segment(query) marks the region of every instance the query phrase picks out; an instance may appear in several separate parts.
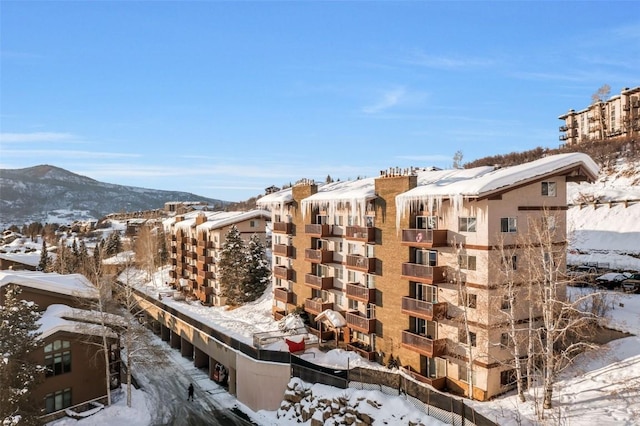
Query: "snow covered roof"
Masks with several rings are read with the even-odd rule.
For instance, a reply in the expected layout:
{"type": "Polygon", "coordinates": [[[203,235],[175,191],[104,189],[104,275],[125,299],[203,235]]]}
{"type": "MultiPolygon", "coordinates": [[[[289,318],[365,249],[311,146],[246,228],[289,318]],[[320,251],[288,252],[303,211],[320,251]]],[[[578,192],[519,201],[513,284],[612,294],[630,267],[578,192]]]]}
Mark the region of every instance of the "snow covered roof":
{"type": "MultiPolygon", "coordinates": [[[[39,321],[40,326],[38,331],[42,333],[40,338],[45,338],[58,332],[63,331],[82,334],[100,336],[102,335],[103,329],[101,322],[108,326],[125,326],[124,318],[116,315],[105,313],[103,314],[97,311],[87,310],[72,308],[63,304],[53,304],[48,307],[39,321]]],[[[108,330],[107,335],[114,338],[118,336],[112,331],[108,330]]]]}
{"type": "Polygon", "coordinates": [[[0,258],[5,260],[30,266],[35,267],[39,265],[41,255],[39,251],[38,252],[22,253],[0,253],[0,258]]]}
{"type": "Polygon", "coordinates": [[[339,312],[331,309],[327,309],[322,312],[316,316],[316,321],[327,321],[332,327],[337,328],[346,327],[347,323],[343,315],[339,312]]]}
{"type": "Polygon", "coordinates": [[[24,287],[28,287],[56,293],[88,298],[96,298],[98,295],[98,291],[88,279],[81,274],[73,274],[61,275],[57,273],[48,273],[37,271],[6,271],[0,271],[0,287],[10,284],[16,284],[24,287]]]}
{"type": "Polygon", "coordinates": [[[375,178],[365,178],[352,181],[339,181],[323,185],[319,187],[318,192],[302,200],[301,205],[303,216],[304,217],[307,211],[315,209],[326,210],[329,216],[333,216],[338,209],[343,209],[350,208],[353,216],[362,215],[366,212],[366,203],[371,200],[376,198],[375,189],[375,178]]]}
{"type": "Polygon", "coordinates": [[[293,201],[293,191],[292,186],[273,193],[264,196],[257,200],[256,205],[260,208],[266,209],[270,211],[276,211],[281,215],[279,216],[284,216],[284,212],[287,205],[293,201]]]}
{"type": "Polygon", "coordinates": [[[254,218],[259,218],[270,219],[271,215],[267,210],[255,209],[247,212],[237,211],[233,212],[217,211],[209,211],[191,212],[182,216],[182,220],[178,221],[174,218],[163,223],[165,227],[169,227],[173,224],[175,229],[180,229],[187,231],[195,225],[197,230],[211,230],[220,228],[254,218]],[[196,220],[199,215],[203,215],[208,219],[203,223],[196,226],[196,220]]]}
{"type": "Polygon", "coordinates": [[[461,206],[464,199],[478,198],[485,197],[497,192],[503,191],[511,186],[525,184],[539,179],[546,176],[568,173],[577,168],[591,180],[596,180],[600,168],[588,155],[581,153],[569,153],[549,156],[530,162],[515,166],[496,169],[489,167],[481,167],[467,170],[447,171],[448,170],[423,172],[419,174],[417,187],[396,196],[397,221],[399,225],[400,218],[407,214],[409,207],[423,204],[429,212],[434,205],[439,206],[443,199],[451,199],[455,210],[461,206]]]}

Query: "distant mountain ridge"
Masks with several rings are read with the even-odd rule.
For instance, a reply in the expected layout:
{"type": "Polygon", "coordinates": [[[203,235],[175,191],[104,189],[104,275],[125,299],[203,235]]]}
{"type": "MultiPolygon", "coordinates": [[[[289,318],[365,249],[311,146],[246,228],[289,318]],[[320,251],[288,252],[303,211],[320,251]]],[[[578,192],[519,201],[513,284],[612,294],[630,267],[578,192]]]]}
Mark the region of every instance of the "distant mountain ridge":
{"type": "Polygon", "coordinates": [[[85,219],[99,219],[111,213],[150,210],[163,208],[166,201],[204,201],[212,205],[221,207],[229,203],[225,201],[208,198],[186,192],[158,190],[104,183],[88,177],[76,174],[52,165],[39,165],[33,167],[18,169],[0,169],[0,226],[6,227],[12,224],[20,225],[36,221],[44,223],[65,223],[64,217],[68,217],[72,220],[85,219]]]}

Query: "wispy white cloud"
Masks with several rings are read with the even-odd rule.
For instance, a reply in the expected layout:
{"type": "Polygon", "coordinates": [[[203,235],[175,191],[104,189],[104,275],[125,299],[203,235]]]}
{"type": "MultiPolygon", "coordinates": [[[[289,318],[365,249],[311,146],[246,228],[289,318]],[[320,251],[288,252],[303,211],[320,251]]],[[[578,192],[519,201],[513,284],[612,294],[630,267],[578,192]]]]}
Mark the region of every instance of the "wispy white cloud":
{"type": "Polygon", "coordinates": [[[42,142],[52,142],[67,141],[76,139],[76,136],[70,133],[56,132],[31,132],[29,133],[0,133],[0,143],[19,143],[42,142]]]}
{"type": "Polygon", "coordinates": [[[414,51],[405,61],[407,63],[423,67],[445,70],[458,70],[484,68],[495,65],[495,60],[487,58],[480,58],[456,56],[431,55],[421,51],[414,51]]]}
{"type": "Polygon", "coordinates": [[[362,108],[362,111],[367,114],[375,114],[384,111],[397,105],[403,101],[407,94],[405,87],[399,87],[386,92],[382,94],[382,97],[372,104],[362,108]]]}

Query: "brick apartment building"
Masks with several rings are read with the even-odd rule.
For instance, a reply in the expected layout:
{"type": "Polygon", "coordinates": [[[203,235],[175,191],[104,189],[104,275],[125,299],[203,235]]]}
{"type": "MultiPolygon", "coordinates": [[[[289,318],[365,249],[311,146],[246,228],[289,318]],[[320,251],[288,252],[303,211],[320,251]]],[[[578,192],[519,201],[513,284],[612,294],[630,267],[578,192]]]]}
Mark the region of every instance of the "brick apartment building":
{"type": "Polygon", "coordinates": [[[194,212],[176,216],[163,222],[163,226],[171,241],[170,247],[172,267],[170,273],[171,283],[173,287],[193,296],[205,304],[216,306],[224,306],[226,301],[221,294],[221,288],[217,276],[217,262],[228,231],[234,224],[238,229],[246,243],[254,233],[259,236],[264,245],[266,241],[266,224],[270,219],[270,213],[263,210],[252,210],[247,212],[224,212],[220,211],[210,212],[206,211],[194,212]]]}
{"type": "MultiPolygon", "coordinates": [[[[340,344],[370,360],[387,363],[391,355],[418,379],[435,387],[462,393],[468,390],[466,335],[459,320],[462,303],[456,276],[460,276],[465,289],[469,328],[474,353],[473,382],[475,399],[485,400],[508,389],[507,379],[512,371],[502,361],[510,359],[499,346],[506,326],[501,310],[504,296],[500,291],[500,276],[494,263],[497,244],[514,245],[518,236],[528,232],[527,221],[551,210],[555,214],[556,242],[562,246],[566,239],[566,183],[572,181],[594,181],[599,168],[586,154],[556,155],[518,166],[499,169],[491,167],[457,170],[382,170],[380,177],[323,184],[303,179],[291,188],[268,194],[258,200],[258,206],[272,211],[274,318],[280,318],[300,307],[310,316],[310,330],[324,339],[332,339],[335,331],[315,318],[329,308],[344,315],[347,326],[337,332],[340,344]]],[[[522,274],[528,265],[518,265],[522,274]]],[[[522,319],[528,318],[523,308],[522,319]]]]}
{"type": "Polygon", "coordinates": [[[565,123],[559,127],[560,134],[559,139],[563,144],[572,145],[592,140],[603,140],[628,136],[640,135],[640,87],[622,89],[620,94],[612,97],[605,101],[594,102],[586,108],[579,111],[571,110],[567,113],[562,115],[558,118],[565,123]]]}
{"type": "Polygon", "coordinates": [[[117,330],[124,320],[118,316],[105,314],[104,318],[111,327],[106,330],[106,334],[111,343],[110,366],[111,377],[109,385],[105,376],[105,359],[101,347],[103,329],[99,324],[99,313],[89,310],[91,302],[97,299],[97,289],[81,274],[60,275],[56,273],[50,273],[30,271],[0,271],[0,304],[4,303],[5,290],[8,285],[18,285],[21,289],[20,299],[35,302],[42,313],[39,330],[43,344],[39,350],[31,355],[33,361],[48,368],[43,382],[38,385],[33,392],[33,399],[47,419],[64,416],[64,409],[106,397],[107,384],[113,389],[120,386],[120,357],[117,330]]]}

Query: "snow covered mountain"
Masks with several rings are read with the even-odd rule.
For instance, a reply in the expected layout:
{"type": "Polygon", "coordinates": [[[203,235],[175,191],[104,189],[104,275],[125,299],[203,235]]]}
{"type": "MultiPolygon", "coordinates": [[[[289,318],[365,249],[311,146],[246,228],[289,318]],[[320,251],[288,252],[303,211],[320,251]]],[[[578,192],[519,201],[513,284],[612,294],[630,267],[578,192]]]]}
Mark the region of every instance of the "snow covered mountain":
{"type": "Polygon", "coordinates": [[[0,227],[4,228],[12,224],[19,225],[36,221],[44,223],[70,223],[76,220],[99,219],[108,214],[123,211],[136,211],[162,208],[167,201],[205,201],[212,205],[226,204],[225,201],[211,199],[185,192],[157,190],[103,183],[87,177],[72,173],[64,169],[49,165],[40,165],[34,167],[19,169],[0,169],[0,227]]]}

